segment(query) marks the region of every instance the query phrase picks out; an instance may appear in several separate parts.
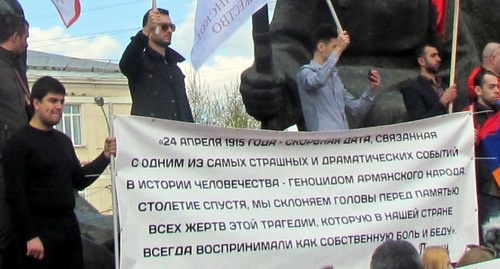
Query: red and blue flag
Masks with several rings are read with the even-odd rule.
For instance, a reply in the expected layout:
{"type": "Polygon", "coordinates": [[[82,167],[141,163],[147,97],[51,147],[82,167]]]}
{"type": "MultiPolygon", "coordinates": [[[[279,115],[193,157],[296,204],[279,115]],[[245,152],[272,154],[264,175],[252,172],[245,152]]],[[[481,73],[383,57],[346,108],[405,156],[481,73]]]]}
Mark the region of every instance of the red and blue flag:
{"type": "Polygon", "coordinates": [[[500,188],[500,112],[497,112],[496,114],[488,119],[479,130],[478,135],[486,158],[487,164],[494,177],[497,184],[500,188]]]}

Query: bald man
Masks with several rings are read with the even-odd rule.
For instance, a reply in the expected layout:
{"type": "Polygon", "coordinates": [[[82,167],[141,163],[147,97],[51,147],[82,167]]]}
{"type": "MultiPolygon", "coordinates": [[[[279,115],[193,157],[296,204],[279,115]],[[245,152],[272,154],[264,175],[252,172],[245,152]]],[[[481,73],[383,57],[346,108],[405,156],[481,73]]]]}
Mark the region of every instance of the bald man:
{"type": "Polygon", "coordinates": [[[495,42],[491,42],[486,44],[483,50],[482,55],[482,65],[474,69],[469,76],[467,85],[468,85],[469,96],[471,97],[471,103],[477,96],[474,89],[474,79],[481,69],[486,70],[493,74],[497,77],[499,84],[500,82],[500,43],[495,42]]]}

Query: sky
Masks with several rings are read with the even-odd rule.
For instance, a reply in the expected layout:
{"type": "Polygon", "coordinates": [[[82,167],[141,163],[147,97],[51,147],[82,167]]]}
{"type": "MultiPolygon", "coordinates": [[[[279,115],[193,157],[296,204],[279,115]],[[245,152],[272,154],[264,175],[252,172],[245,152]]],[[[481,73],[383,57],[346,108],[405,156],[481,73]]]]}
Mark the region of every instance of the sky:
{"type": "MultiPolygon", "coordinates": [[[[18,0],[23,8],[27,19],[30,24],[30,36],[28,40],[30,50],[52,53],[66,56],[118,63],[120,57],[130,40],[141,28],[143,15],[152,5],[151,0],[113,0],[109,1],[87,0],[80,0],[81,8],[81,14],[77,21],[67,29],[63,23],[55,7],[50,0],[18,0]]],[[[225,41],[199,70],[199,78],[212,90],[224,89],[238,82],[241,72],[253,63],[253,42],[251,36],[251,18],[231,37],[225,41]]],[[[193,73],[190,63],[190,54],[194,36],[194,24],[196,8],[196,0],[157,0],[157,6],[169,10],[172,21],[176,24],[177,28],[173,35],[171,47],[184,56],[187,61],[180,66],[188,76],[193,73]]],[[[269,0],[269,14],[273,13],[276,0],[269,0]]]]}

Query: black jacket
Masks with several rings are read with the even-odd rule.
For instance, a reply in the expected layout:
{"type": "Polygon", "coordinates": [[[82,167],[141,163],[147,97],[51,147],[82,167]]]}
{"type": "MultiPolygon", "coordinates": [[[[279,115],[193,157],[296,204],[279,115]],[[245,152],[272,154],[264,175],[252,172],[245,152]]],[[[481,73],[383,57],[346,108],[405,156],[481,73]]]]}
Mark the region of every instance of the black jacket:
{"type": "Polygon", "coordinates": [[[11,52],[0,47],[0,129],[0,148],[3,147],[4,142],[11,136],[18,132],[23,127],[28,123],[28,115],[26,109],[25,99],[22,87],[15,73],[16,68],[25,85],[29,85],[26,76],[26,68],[25,61],[22,56],[18,56],[11,52]]]}
{"type": "Polygon", "coordinates": [[[446,114],[447,112],[447,107],[442,104],[439,100],[440,98],[433,88],[431,82],[427,79],[419,75],[416,79],[409,81],[401,90],[404,103],[410,120],[416,120],[446,114]]]}
{"type": "Polygon", "coordinates": [[[166,49],[165,57],[148,47],[148,38],[140,31],[134,36],[124,52],[120,61],[119,65],[122,72],[128,79],[132,102],[131,114],[135,115],[167,119],[189,122],[193,122],[193,118],[186,92],[184,80],[185,77],[177,64],[185,60],[179,53],[168,47],[166,49]]]}

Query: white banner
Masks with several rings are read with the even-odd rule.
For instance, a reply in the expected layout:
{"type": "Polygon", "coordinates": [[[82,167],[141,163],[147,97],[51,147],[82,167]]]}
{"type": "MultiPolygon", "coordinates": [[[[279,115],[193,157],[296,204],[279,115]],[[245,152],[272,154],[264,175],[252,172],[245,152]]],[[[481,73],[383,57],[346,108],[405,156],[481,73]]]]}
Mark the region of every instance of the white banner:
{"type": "Polygon", "coordinates": [[[80,14],[80,10],[81,8],[79,0],[52,0],[53,3],[58,11],[63,22],[67,28],[69,27],[79,18],[80,14]]]}
{"type": "Polygon", "coordinates": [[[268,2],[268,0],[198,0],[196,9],[194,42],[191,53],[191,63],[195,69],[199,69],[207,59],[216,49],[221,43],[227,39],[250,17],[258,10],[268,2]]]}
{"type": "Polygon", "coordinates": [[[473,145],[474,134],[471,113],[456,113],[431,119],[395,125],[339,132],[285,132],[233,129],[130,116],[116,116],[114,122],[118,148],[116,163],[116,182],[120,214],[121,268],[321,268],[332,264],[336,268],[368,268],[373,250],[387,239],[406,239],[419,249],[433,244],[448,247],[452,261],[458,260],[467,244],[478,244],[475,180],[474,176],[473,145]]]}

